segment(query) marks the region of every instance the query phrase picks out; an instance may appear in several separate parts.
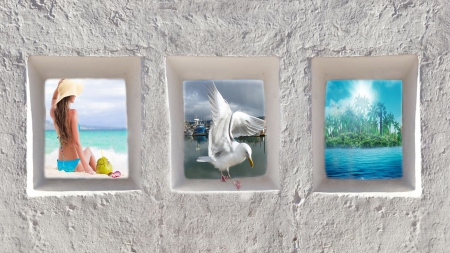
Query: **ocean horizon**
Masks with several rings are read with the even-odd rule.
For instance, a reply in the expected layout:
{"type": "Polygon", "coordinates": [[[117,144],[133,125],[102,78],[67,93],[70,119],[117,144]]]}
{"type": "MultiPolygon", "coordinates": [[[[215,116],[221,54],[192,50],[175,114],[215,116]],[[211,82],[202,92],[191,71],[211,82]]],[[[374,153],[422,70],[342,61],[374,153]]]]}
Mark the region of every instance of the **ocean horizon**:
{"type": "MultiPolygon", "coordinates": [[[[118,153],[128,153],[128,145],[127,141],[128,133],[127,129],[80,129],[80,138],[81,144],[83,148],[90,147],[95,147],[101,149],[111,149],[118,153]]],[[[59,141],[55,130],[45,130],[45,153],[47,154],[59,148],[59,141]]]]}

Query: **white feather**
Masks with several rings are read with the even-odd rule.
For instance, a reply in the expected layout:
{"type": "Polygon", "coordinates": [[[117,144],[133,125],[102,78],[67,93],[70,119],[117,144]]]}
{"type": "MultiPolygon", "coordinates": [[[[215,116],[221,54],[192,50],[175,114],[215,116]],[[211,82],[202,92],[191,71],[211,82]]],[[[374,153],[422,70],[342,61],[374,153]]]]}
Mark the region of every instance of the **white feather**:
{"type": "Polygon", "coordinates": [[[235,137],[244,136],[250,136],[260,132],[264,129],[264,120],[259,119],[239,111],[232,114],[229,104],[225,100],[217,89],[214,83],[207,85],[209,101],[211,106],[212,118],[213,122],[210,129],[209,134],[208,157],[209,155],[210,160],[200,156],[197,161],[200,162],[209,162],[221,171],[228,169],[230,167],[240,163],[247,158],[251,159],[252,150],[246,143],[240,143],[234,140],[235,137]]]}

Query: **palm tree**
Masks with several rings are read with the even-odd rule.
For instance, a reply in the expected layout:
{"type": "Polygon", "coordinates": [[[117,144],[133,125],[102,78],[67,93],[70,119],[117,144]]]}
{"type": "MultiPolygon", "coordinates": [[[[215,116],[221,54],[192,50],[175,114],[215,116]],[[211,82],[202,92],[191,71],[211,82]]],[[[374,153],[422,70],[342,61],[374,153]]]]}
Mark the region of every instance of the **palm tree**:
{"type": "Polygon", "coordinates": [[[371,104],[368,111],[368,122],[371,128],[371,133],[374,134],[377,132],[378,132],[377,126],[378,122],[378,118],[377,105],[375,104],[371,104]]]}
{"type": "Polygon", "coordinates": [[[338,117],[333,117],[332,120],[331,124],[332,126],[332,133],[333,137],[336,137],[340,132],[342,128],[342,124],[340,118],[338,117]]]}
{"type": "Polygon", "coordinates": [[[399,123],[400,122],[394,121],[394,123],[393,124],[396,131],[396,141],[401,141],[401,127],[399,123]]]}
{"type": "Polygon", "coordinates": [[[355,99],[355,103],[354,104],[356,111],[362,113],[364,116],[367,109],[368,109],[370,104],[368,99],[364,96],[362,98],[359,94],[355,99]]]}
{"type": "Polygon", "coordinates": [[[386,108],[384,104],[385,103],[378,102],[376,105],[376,111],[380,121],[379,125],[380,135],[382,135],[383,121],[383,115],[386,115],[386,108]]]}
{"type": "Polygon", "coordinates": [[[332,132],[333,134],[333,130],[332,121],[333,123],[332,115],[331,117],[330,115],[326,117],[325,126],[325,136],[328,137],[333,137],[332,132]]]}
{"type": "Polygon", "coordinates": [[[392,125],[395,121],[394,115],[392,113],[388,113],[390,114],[385,115],[384,120],[384,125],[385,125],[389,135],[391,134],[391,127],[392,125]]]}
{"type": "Polygon", "coordinates": [[[344,113],[344,117],[346,124],[346,131],[349,132],[353,132],[355,127],[355,124],[356,116],[351,106],[347,106],[347,107],[344,113]]]}

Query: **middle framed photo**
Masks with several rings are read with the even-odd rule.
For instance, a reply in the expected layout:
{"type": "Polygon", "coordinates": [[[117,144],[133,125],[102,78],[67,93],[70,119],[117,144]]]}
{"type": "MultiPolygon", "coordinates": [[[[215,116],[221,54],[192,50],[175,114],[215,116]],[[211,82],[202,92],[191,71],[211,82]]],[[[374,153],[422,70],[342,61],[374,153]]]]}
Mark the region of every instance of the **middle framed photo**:
{"type": "Polygon", "coordinates": [[[242,186],[238,178],[263,176],[266,172],[267,166],[267,160],[265,140],[266,130],[265,115],[264,85],[262,80],[188,80],[183,82],[184,110],[184,174],[187,179],[214,179],[224,182],[230,181],[239,190],[242,186]]]}
{"type": "Polygon", "coordinates": [[[172,191],[183,193],[205,193],[278,191],[280,187],[280,112],[279,58],[270,56],[250,57],[181,56],[167,56],[166,61],[166,75],[170,113],[170,182],[172,191]]]}

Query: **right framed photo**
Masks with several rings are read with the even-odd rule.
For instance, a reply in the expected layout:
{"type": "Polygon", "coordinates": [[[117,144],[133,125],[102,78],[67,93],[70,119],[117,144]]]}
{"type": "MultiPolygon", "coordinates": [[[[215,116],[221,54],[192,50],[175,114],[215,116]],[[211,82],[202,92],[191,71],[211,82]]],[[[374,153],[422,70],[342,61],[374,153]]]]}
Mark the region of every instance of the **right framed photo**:
{"type": "Polygon", "coordinates": [[[420,85],[417,55],[396,55],[392,56],[323,57],[315,57],[311,59],[312,77],[312,95],[313,183],[314,192],[329,194],[352,194],[368,196],[385,196],[416,197],[421,195],[421,153],[420,110],[420,85]]]}
{"type": "Polygon", "coordinates": [[[325,169],[327,178],[366,180],[393,179],[401,178],[403,173],[402,163],[403,159],[402,148],[402,80],[328,80],[326,84],[325,115],[324,133],[325,137],[325,169]]]}

